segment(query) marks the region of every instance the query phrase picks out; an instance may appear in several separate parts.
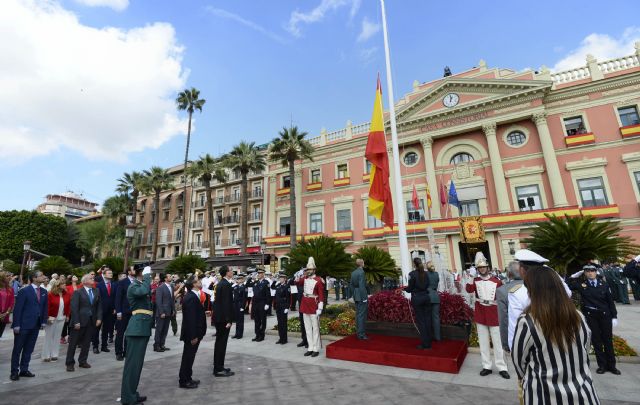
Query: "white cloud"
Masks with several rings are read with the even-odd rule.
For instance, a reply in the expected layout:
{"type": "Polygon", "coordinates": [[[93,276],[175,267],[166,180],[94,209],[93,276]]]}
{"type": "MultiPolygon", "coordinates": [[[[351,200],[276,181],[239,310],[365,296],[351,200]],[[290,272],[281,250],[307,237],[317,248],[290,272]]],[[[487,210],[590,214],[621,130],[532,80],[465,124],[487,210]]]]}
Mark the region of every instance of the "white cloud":
{"type": "Polygon", "coordinates": [[[632,54],[634,51],[634,43],[640,40],[640,27],[628,27],[619,38],[615,38],[609,35],[603,34],[593,33],[584,38],[579,47],[571,51],[554,65],[552,71],[562,71],[586,65],[586,57],[589,53],[600,61],[632,54]]]}
{"type": "Polygon", "coordinates": [[[362,49],[359,53],[359,57],[362,63],[367,64],[371,63],[377,56],[378,51],[378,47],[373,47],[362,49]]]}
{"type": "Polygon", "coordinates": [[[0,15],[0,47],[3,53],[0,63],[0,133],[0,159],[5,163],[20,163],[31,158],[47,155],[62,148],[74,150],[89,158],[103,160],[124,161],[128,153],[158,147],[174,136],[185,133],[186,123],[178,117],[174,102],[177,91],[184,89],[187,74],[182,67],[182,47],[177,44],[173,27],[168,24],[157,23],[127,30],[112,28],[98,29],[82,25],[74,14],[63,9],[57,2],[34,0],[3,0],[3,11],[0,15]]]}
{"type": "Polygon", "coordinates": [[[362,20],[362,26],[361,31],[357,39],[357,42],[363,42],[367,40],[373,36],[381,30],[381,24],[372,22],[366,17],[362,20]]]}
{"type": "Polygon", "coordinates": [[[350,11],[350,19],[353,18],[360,8],[361,0],[321,0],[320,4],[307,13],[296,10],[291,13],[290,20],[285,28],[294,36],[299,37],[302,35],[300,25],[303,24],[310,24],[322,21],[324,18],[327,12],[336,10],[345,6],[351,6],[350,11]]]}
{"type": "Polygon", "coordinates": [[[210,6],[204,8],[210,13],[215,16],[232,20],[239,23],[260,33],[276,41],[281,43],[285,43],[286,41],[284,38],[272,32],[252,21],[246,19],[241,16],[228,11],[210,6]]]}
{"type": "Polygon", "coordinates": [[[75,2],[86,6],[93,7],[108,7],[113,9],[117,11],[122,11],[126,9],[129,4],[129,0],[75,0],[75,2]]]}

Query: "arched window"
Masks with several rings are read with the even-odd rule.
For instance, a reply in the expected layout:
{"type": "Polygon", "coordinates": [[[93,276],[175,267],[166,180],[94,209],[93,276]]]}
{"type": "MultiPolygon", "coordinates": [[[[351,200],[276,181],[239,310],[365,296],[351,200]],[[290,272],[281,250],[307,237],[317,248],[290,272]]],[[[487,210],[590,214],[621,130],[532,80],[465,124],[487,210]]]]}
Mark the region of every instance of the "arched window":
{"type": "Polygon", "coordinates": [[[404,165],[410,167],[415,166],[415,165],[418,161],[418,156],[416,152],[410,151],[404,155],[403,162],[404,160],[404,165]]]}
{"type": "Polygon", "coordinates": [[[474,160],[473,156],[468,153],[464,152],[463,152],[455,154],[452,158],[451,157],[450,164],[457,164],[466,162],[470,162],[474,160]]]}
{"type": "Polygon", "coordinates": [[[508,134],[506,138],[507,142],[510,146],[518,146],[524,144],[526,140],[526,135],[521,131],[513,131],[508,134]]]}

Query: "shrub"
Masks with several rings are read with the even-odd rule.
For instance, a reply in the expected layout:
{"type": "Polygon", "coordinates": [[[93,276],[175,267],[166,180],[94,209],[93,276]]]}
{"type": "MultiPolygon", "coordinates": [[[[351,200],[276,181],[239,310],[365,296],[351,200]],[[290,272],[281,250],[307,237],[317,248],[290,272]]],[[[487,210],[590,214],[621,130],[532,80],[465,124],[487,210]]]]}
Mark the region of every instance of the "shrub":
{"type": "Polygon", "coordinates": [[[328,276],[333,276],[337,278],[344,278],[348,276],[355,267],[353,259],[345,250],[344,244],[331,237],[324,236],[320,236],[309,240],[299,242],[295,248],[290,251],[289,256],[289,263],[285,265],[285,270],[288,275],[292,275],[300,269],[306,266],[309,256],[314,257],[317,268],[316,274],[323,277],[328,276]]]}
{"type": "Polygon", "coordinates": [[[325,307],[323,311],[323,315],[331,317],[335,317],[344,312],[351,309],[355,309],[355,305],[347,302],[348,303],[336,304],[332,304],[325,307]]]}
{"type": "Polygon", "coordinates": [[[96,271],[103,265],[105,265],[111,269],[115,275],[123,272],[124,266],[124,259],[120,257],[105,257],[94,262],[93,265],[94,270],[96,271]]]}
{"type": "Polygon", "coordinates": [[[458,325],[467,322],[471,322],[473,318],[473,309],[469,306],[461,295],[453,294],[446,292],[439,293],[440,299],[440,316],[441,324],[452,325],[458,325]]]}
{"type": "Polygon", "coordinates": [[[396,263],[388,252],[375,246],[363,246],[352,256],[355,258],[359,258],[364,260],[364,270],[367,284],[374,284],[381,283],[385,277],[393,279],[399,279],[399,274],[396,268],[396,263]]]}
{"type": "Polygon", "coordinates": [[[413,309],[408,299],[405,298],[401,289],[395,290],[390,290],[382,291],[371,296],[368,301],[368,319],[372,321],[380,321],[400,323],[412,323],[413,309]]]}
{"type": "MultiPolygon", "coordinates": [[[[300,320],[297,316],[295,317],[290,317],[287,322],[287,331],[290,332],[301,332],[300,320]]],[[[277,330],[277,325],[273,328],[277,330]]]]}
{"type": "Polygon", "coordinates": [[[60,274],[68,274],[72,269],[71,265],[64,257],[60,256],[49,256],[39,261],[36,266],[36,270],[41,271],[46,275],[50,276],[55,273],[60,274]]]}
{"type": "Polygon", "coordinates": [[[206,261],[199,256],[189,254],[187,255],[182,255],[176,258],[169,263],[166,268],[166,273],[173,273],[185,276],[190,273],[195,273],[195,270],[198,269],[202,270],[206,269],[206,261]]]}
{"type": "Polygon", "coordinates": [[[629,346],[626,340],[616,335],[613,335],[613,342],[614,352],[616,356],[638,356],[637,352],[629,346]]]}
{"type": "Polygon", "coordinates": [[[469,347],[479,347],[479,342],[478,338],[477,327],[475,323],[472,323],[471,331],[469,335],[468,344],[469,347]]]}
{"type": "Polygon", "coordinates": [[[346,336],[354,334],[356,332],[355,317],[356,314],[354,310],[349,309],[338,315],[329,325],[331,335],[346,336]]]}

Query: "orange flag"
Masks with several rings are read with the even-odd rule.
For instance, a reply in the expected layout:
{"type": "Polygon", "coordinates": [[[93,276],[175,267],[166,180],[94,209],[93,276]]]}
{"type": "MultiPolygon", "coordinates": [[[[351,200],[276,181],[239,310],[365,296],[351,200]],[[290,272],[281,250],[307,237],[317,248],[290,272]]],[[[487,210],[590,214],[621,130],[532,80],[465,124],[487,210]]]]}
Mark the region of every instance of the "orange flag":
{"type": "Polygon", "coordinates": [[[384,130],[382,95],[380,79],[378,76],[377,87],[373,111],[365,154],[366,159],[372,163],[370,178],[369,198],[368,213],[373,216],[379,219],[386,225],[393,228],[394,224],[394,217],[391,192],[390,188],[389,179],[390,174],[386,138],[384,130]]]}
{"type": "Polygon", "coordinates": [[[413,184],[412,203],[414,207],[414,209],[419,210],[420,208],[420,202],[415,184],[413,184]]]}
{"type": "Polygon", "coordinates": [[[427,201],[427,205],[429,209],[432,207],[432,200],[428,183],[427,182],[426,195],[427,201]]]}

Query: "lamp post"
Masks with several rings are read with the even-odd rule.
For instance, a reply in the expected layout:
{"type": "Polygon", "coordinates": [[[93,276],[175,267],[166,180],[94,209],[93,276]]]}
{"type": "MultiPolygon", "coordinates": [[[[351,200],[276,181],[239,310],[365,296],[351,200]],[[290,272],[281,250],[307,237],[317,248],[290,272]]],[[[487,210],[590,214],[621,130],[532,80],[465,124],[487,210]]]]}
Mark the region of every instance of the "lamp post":
{"type": "Polygon", "coordinates": [[[126,220],[127,224],[125,228],[125,251],[123,271],[126,275],[128,272],[128,266],[129,266],[128,262],[132,240],[135,234],[136,226],[133,222],[133,215],[126,215],[126,220]]]}
{"type": "Polygon", "coordinates": [[[27,255],[30,250],[31,246],[31,242],[29,241],[24,241],[23,246],[23,258],[21,266],[20,277],[20,281],[24,286],[24,281],[23,277],[24,273],[24,269],[26,264],[27,259],[27,255]]]}
{"type": "Polygon", "coordinates": [[[260,241],[261,255],[261,264],[263,270],[264,268],[264,253],[266,249],[267,245],[266,241],[264,239],[260,241]]]}
{"type": "Polygon", "coordinates": [[[80,259],[81,263],[81,267],[83,267],[86,259],[85,255],[82,255],[80,259]]]}
{"type": "Polygon", "coordinates": [[[513,240],[509,240],[508,243],[509,249],[509,253],[512,255],[516,254],[515,253],[515,242],[513,240]]]}

